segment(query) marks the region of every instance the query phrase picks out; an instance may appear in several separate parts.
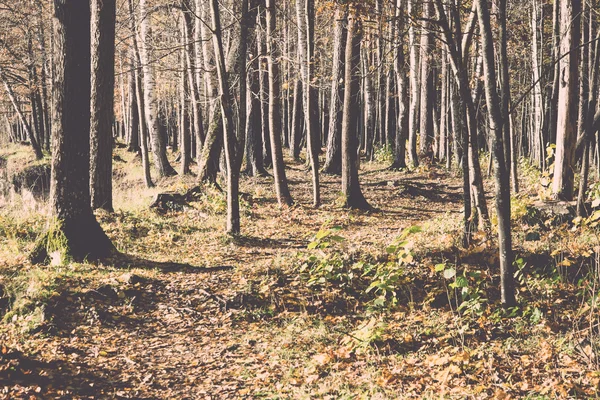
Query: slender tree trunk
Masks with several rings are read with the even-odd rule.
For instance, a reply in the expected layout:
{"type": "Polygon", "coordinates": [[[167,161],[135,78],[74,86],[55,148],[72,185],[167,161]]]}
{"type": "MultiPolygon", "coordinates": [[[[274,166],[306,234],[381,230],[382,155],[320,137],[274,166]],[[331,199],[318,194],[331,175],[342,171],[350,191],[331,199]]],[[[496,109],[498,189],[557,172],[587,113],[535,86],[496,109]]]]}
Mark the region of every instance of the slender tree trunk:
{"type": "Polygon", "coordinates": [[[331,84],[331,93],[329,115],[329,124],[327,144],[326,158],[323,169],[324,173],[337,175],[341,173],[341,135],[342,113],[344,94],[342,81],[345,68],[345,59],[346,31],[343,26],[347,23],[347,12],[338,8],[335,14],[333,57],[331,84]]]}
{"type": "Polygon", "coordinates": [[[144,113],[151,140],[154,163],[160,177],[176,175],[177,173],[168,161],[166,153],[166,142],[165,137],[161,134],[160,123],[158,116],[158,106],[155,94],[155,79],[150,58],[150,44],[151,38],[150,15],[147,11],[146,0],[140,0],[140,22],[139,26],[140,30],[140,53],[142,66],[144,87],[144,104],[145,108],[144,113]]]}
{"type": "Polygon", "coordinates": [[[303,84],[301,79],[296,79],[294,83],[293,98],[292,130],[290,148],[290,154],[294,160],[299,160],[300,158],[302,135],[304,127],[304,123],[305,119],[303,109],[303,84]]]}
{"type": "Polygon", "coordinates": [[[9,84],[5,75],[3,69],[0,68],[0,78],[3,83],[8,96],[21,123],[25,131],[25,133],[34,151],[35,155],[38,160],[43,158],[43,154],[40,146],[30,126],[20,108],[18,103],[14,92],[12,88],[9,84]]]}
{"type": "Polygon", "coordinates": [[[115,38],[116,4],[115,0],[91,0],[92,9],[91,52],[91,99],[90,144],[90,176],[91,204],[93,209],[101,208],[109,212],[113,212],[112,193],[112,154],[113,140],[111,128],[114,117],[114,110],[115,38]]]}
{"type": "Polygon", "coordinates": [[[552,189],[554,197],[566,200],[572,200],[574,191],[574,167],[577,121],[579,71],[578,66],[579,53],[578,49],[580,36],[580,22],[581,0],[564,0],[561,4],[561,32],[560,53],[569,55],[560,60],[560,68],[561,84],[559,88],[559,93],[557,123],[557,134],[554,172],[552,189]]]}
{"type": "Polygon", "coordinates": [[[427,158],[431,158],[432,153],[433,131],[433,106],[434,76],[431,65],[433,53],[432,45],[433,39],[433,34],[428,20],[433,17],[433,2],[429,1],[423,3],[423,16],[425,20],[422,27],[420,46],[420,62],[421,66],[420,79],[420,123],[419,127],[420,141],[420,153],[427,158]]]}
{"type": "MultiPolygon", "coordinates": [[[[225,63],[225,58],[221,34],[221,26],[218,3],[218,0],[211,0],[211,7],[213,34],[213,42],[217,67],[217,73],[219,85],[219,93],[221,101],[221,109],[223,117],[224,145],[227,170],[227,233],[237,236],[240,232],[239,189],[239,170],[236,166],[236,142],[235,129],[233,121],[233,113],[227,73],[225,63]]],[[[247,0],[242,0],[242,8],[246,10],[242,12],[241,20],[244,25],[247,12],[248,4],[247,0]]],[[[245,74],[245,69],[240,73],[245,74]]],[[[244,36],[240,40],[245,41],[244,36]]]]}
{"type": "Polygon", "coordinates": [[[137,20],[133,5],[133,0],[129,0],[130,21],[132,33],[132,42],[133,46],[132,53],[132,63],[134,72],[135,90],[137,109],[139,120],[139,137],[144,175],[144,181],[147,188],[154,187],[151,177],[148,146],[148,130],[144,113],[145,108],[144,103],[142,71],[142,66],[137,37],[137,20]]]}
{"type": "MultiPolygon", "coordinates": [[[[196,153],[199,154],[198,150],[202,148],[202,144],[205,138],[199,89],[198,74],[194,71],[199,70],[197,62],[200,57],[195,54],[196,48],[194,44],[194,35],[193,31],[194,23],[192,19],[192,11],[191,0],[183,0],[183,9],[185,42],[185,50],[184,54],[187,66],[187,81],[190,98],[190,102],[191,114],[193,118],[193,135],[196,145],[196,153]]],[[[192,154],[195,149],[191,149],[192,154]]]]}
{"type": "Polygon", "coordinates": [[[502,143],[505,137],[503,133],[502,104],[501,96],[497,93],[497,83],[495,69],[493,40],[488,6],[486,0],[476,0],[479,19],[479,24],[483,58],[484,80],[490,129],[493,134],[493,150],[496,193],[496,209],[498,220],[498,235],[500,266],[501,290],[501,299],[503,307],[511,307],[516,305],[515,292],[512,261],[513,263],[511,232],[510,178],[504,154],[505,149],[502,143]]]}
{"type": "MultiPolygon", "coordinates": [[[[402,39],[398,38],[399,40],[395,43],[394,64],[394,70],[396,75],[397,85],[397,91],[399,100],[398,119],[398,125],[396,131],[394,154],[394,161],[391,167],[393,169],[406,169],[406,142],[408,138],[409,101],[408,86],[408,75],[405,66],[404,48],[402,39]]],[[[404,16],[402,12],[403,4],[411,0],[397,0],[395,13],[398,36],[404,29],[404,16]]]]}
{"type": "Polygon", "coordinates": [[[419,163],[417,151],[417,124],[419,100],[419,60],[417,51],[416,38],[417,34],[414,21],[416,17],[416,0],[408,0],[408,13],[411,19],[409,30],[410,64],[410,75],[411,97],[409,112],[409,138],[409,157],[412,167],[417,167],[419,163]]]}
{"type": "MultiPolygon", "coordinates": [[[[187,98],[191,98],[189,79],[189,71],[191,74],[191,69],[188,63],[187,49],[188,45],[185,43],[188,41],[187,28],[187,21],[182,17],[181,28],[182,45],[180,55],[181,68],[180,87],[180,105],[179,128],[181,144],[180,155],[180,175],[190,174],[191,153],[190,112],[187,98]]],[[[176,151],[176,144],[177,131],[173,136],[173,151],[176,151]]],[[[195,106],[193,99],[191,107],[195,106]]],[[[193,128],[199,128],[196,124],[193,128]]],[[[193,122],[200,122],[196,120],[193,122]]],[[[197,114],[194,118],[196,119],[197,114]]]]}
{"type": "Polygon", "coordinates": [[[281,144],[280,127],[281,123],[279,89],[280,85],[279,78],[279,66],[278,53],[274,44],[273,35],[276,30],[276,7],[275,0],[266,0],[266,24],[267,28],[266,41],[269,78],[268,76],[269,88],[269,126],[274,179],[278,202],[280,206],[285,205],[291,205],[293,201],[289,191],[286,175],[281,144]]]}
{"type": "Polygon", "coordinates": [[[319,155],[321,146],[319,126],[318,89],[311,84],[314,74],[314,61],[314,21],[315,17],[314,0],[305,0],[306,49],[305,82],[306,82],[305,99],[305,110],[307,133],[307,146],[309,150],[310,164],[312,172],[313,192],[313,207],[319,207],[320,203],[319,164],[319,155]]]}
{"type": "Polygon", "coordinates": [[[362,193],[359,180],[357,162],[358,134],[357,125],[354,120],[359,114],[359,96],[360,82],[359,77],[361,52],[362,30],[361,21],[351,12],[348,17],[346,50],[345,55],[346,62],[345,69],[345,90],[342,129],[342,191],[344,199],[344,207],[367,210],[371,208],[362,193]]]}

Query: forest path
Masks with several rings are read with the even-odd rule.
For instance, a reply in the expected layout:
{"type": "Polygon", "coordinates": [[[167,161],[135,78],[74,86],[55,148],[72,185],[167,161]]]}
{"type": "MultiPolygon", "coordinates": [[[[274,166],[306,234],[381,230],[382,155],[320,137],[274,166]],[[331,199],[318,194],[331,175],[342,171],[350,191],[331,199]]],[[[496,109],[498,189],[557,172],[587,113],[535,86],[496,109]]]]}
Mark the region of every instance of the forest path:
{"type": "MultiPolygon", "coordinates": [[[[365,197],[378,211],[367,213],[344,210],[335,205],[340,188],[340,177],[322,175],[323,206],[316,210],[310,207],[310,175],[300,163],[287,168],[292,194],[299,205],[281,210],[273,200],[272,179],[244,179],[242,191],[249,194],[242,217],[243,236],[233,241],[222,234],[223,216],[212,217],[200,209],[164,216],[145,214],[147,218],[124,213],[102,217],[105,228],[121,249],[138,257],[161,261],[170,260],[200,266],[234,266],[232,270],[207,273],[193,271],[169,272],[141,270],[135,265],[129,270],[98,266],[94,275],[76,274],[60,281],[45,311],[48,322],[27,343],[29,353],[37,354],[35,360],[15,355],[16,375],[12,374],[14,396],[30,393],[48,398],[222,398],[253,397],[288,391],[294,386],[294,372],[305,367],[306,359],[317,350],[308,338],[326,341],[332,340],[319,324],[320,315],[313,321],[298,293],[303,282],[291,278],[311,237],[323,226],[342,226],[338,234],[345,238],[345,251],[376,255],[385,253],[385,249],[405,228],[434,219],[441,221],[461,211],[461,180],[439,169],[418,173],[396,172],[382,169],[380,164],[365,164],[360,178],[365,197]]],[[[349,366],[331,376],[361,376],[360,368],[349,366]]],[[[0,373],[0,386],[6,385],[4,378],[0,373]]],[[[336,341],[345,336],[341,333],[335,333],[336,341]]],[[[204,202],[216,202],[215,198],[204,198],[204,202]]]]}

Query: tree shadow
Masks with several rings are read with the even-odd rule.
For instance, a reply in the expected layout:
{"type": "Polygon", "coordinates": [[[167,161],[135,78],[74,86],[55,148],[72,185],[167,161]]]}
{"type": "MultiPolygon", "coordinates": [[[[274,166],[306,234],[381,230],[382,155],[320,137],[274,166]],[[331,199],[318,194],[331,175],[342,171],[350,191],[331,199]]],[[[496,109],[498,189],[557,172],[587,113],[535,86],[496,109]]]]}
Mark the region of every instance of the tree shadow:
{"type": "Polygon", "coordinates": [[[227,265],[208,267],[195,266],[187,263],[181,263],[168,261],[164,262],[150,260],[137,256],[118,252],[105,259],[103,262],[116,268],[125,269],[137,268],[142,269],[155,269],[165,273],[172,272],[203,273],[209,273],[234,270],[236,267],[227,265]]]}
{"type": "Polygon", "coordinates": [[[435,203],[449,202],[454,203],[462,201],[462,194],[458,192],[453,192],[451,188],[444,184],[439,183],[423,182],[407,179],[400,180],[387,180],[365,183],[364,186],[377,188],[386,187],[397,192],[399,196],[412,199],[421,198],[435,203]]]}
{"type": "MultiPolygon", "coordinates": [[[[7,398],[26,398],[30,399],[47,398],[95,398],[99,395],[114,398],[125,398],[119,395],[120,391],[128,392],[134,388],[125,383],[111,377],[111,372],[100,367],[91,368],[84,362],[77,361],[77,356],[70,361],[60,360],[43,361],[35,356],[28,356],[18,351],[4,349],[3,354],[0,354],[0,387],[4,387],[3,395],[7,398]]],[[[140,399],[149,399],[153,397],[136,397],[140,399]]],[[[78,349],[70,354],[77,354],[78,349]]]]}
{"type": "Polygon", "coordinates": [[[242,247],[271,248],[277,249],[278,248],[305,248],[308,242],[304,240],[290,239],[278,239],[257,237],[255,236],[241,235],[234,238],[233,240],[235,244],[242,247]]]}

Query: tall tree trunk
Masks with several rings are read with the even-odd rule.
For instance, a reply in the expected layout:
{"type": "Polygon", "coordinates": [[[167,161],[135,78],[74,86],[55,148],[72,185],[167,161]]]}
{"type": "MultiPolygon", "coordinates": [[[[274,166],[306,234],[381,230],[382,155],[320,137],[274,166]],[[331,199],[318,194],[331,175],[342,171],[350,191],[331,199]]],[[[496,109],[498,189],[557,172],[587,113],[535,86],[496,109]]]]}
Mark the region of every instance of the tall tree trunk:
{"type": "Polygon", "coordinates": [[[416,19],[416,0],[408,0],[408,11],[411,21],[409,29],[410,66],[410,75],[411,97],[409,112],[409,135],[408,139],[409,151],[409,157],[412,167],[417,167],[419,163],[417,151],[417,124],[419,100],[419,60],[417,50],[415,19],[416,19]]]}
{"type": "Polygon", "coordinates": [[[574,187],[575,147],[576,141],[579,73],[578,64],[579,54],[580,24],[581,0],[562,0],[560,13],[561,19],[561,31],[560,54],[569,54],[560,60],[560,69],[561,83],[559,89],[556,148],[552,189],[553,195],[557,198],[568,200],[573,199],[574,187]]]}
{"type": "Polygon", "coordinates": [[[251,176],[267,176],[268,174],[264,168],[262,133],[261,128],[262,122],[260,98],[260,74],[259,59],[255,58],[249,66],[249,75],[248,84],[249,96],[248,100],[249,108],[247,119],[246,132],[246,166],[245,173],[251,176]]]}
{"type": "Polygon", "coordinates": [[[420,141],[420,153],[427,158],[431,158],[432,153],[433,131],[433,108],[434,76],[431,65],[433,54],[432,44],[433,40],[433,34],[428,20],[433,17],[433,2],[429,1],[423,3],[423,16],[425,20],[422,27],[420,46],[420,62],[421,66],[420,79],[420,123],[419,127],[420,141]]]}
{"type": "MultiPolygon", "coordinates": [[[[196,145],[196,152],[202,148],[202,144],[204,140],[204,133],[202,112],[200,99],[198,75],[195,71],[199,69],[197,63],[200,57],[195,54],[196,49],[194,45],[194,35],[193,31],[194,23],[192,19],[192,11],[191,0],[183,0],[182,8],[183,8],[185,43],[185,50],[184,54],[187,66],[187,81],[191,104],[190,106],[193,119],[193,135],[196,145]]],[[[194,152],[193,148],[190,152],[194,152]]]]}
{"type": "Polygon", "coordinates": [[[88,1],[70,0],[55,0],[55,54],[61,54],[56,59],[56,73],[54,83],[53,135],[51,185],[50,201],[53,225],[31,255],[32,262],[44,262],[51,252],[59,252],[63,262],[70,258],[77,260],[105,258],[117,251],[96,220],[92,211],[90,197],[90,85],[90,5],[88,1]]]}
{"type": "Polygon", "coordinates": [[[344,199],[344,207],[367,210],[371,208],[362,193],[359,180],[357,160],[358,138],[358,126],[355,122],[355,118],[359,115],[359,99],[360,79],[359,81],[362,36],[362,25],[355,14],[351,12],[348,16],[347,35],[347,40],[345,54],[346,63],[345,68],[344,90],[345,94],[344,99],[342,130],[342,191],[344,199]]]}
{"type": "Polygon", "coordinates": [[[151,36],[150,15],[148,12],[146,4],[147,0],[140,0],[140,22],[139,26],[140,30],[140,52],[143,75],[144,90],[143,90],[146,122],[149,132],[152,150],[154,158],[154,163],[160,177],[176,175],[177,173],[168,161],[166,151],[166,138],[161,134],[160,123],[158,116],[158,106],[155,94],[155,78],[152,69],[152,64],[150,60],[150,48],[151,36]]]}
{"type": "Polygon", "coordinates": [[[479,19],[479,26],[483,57],[484,80],[490,130],[493,134],[493,150],[496,193],[496,209],[498,221],[498,235],[501,285],[501,299],[503,307],[511,307],[516,305],[515,292],[512,261],[513,263],[511,232],[510,178],[504,154],[505,149],[503,143],[505,135],[503,134],[502,105],[501,97],[497,91],[497,83],[495,69],[493,40],[489,12],[486,0],[476,0],[479,19]]]}
{"type": "MultiPolygon", "coordinates": [[[[191,86],[189,83],[189,73],[192,69],[188,63],[187,46],[188,36],[187,21],[182,17],[181,24],[181,29],[182,45],[180,55],[181,68],[180,87],[180,98],[179,135],[181,140],[180,163],[180,175],[190,174],[191,152],[190,113],[188,99],[192,97],[190,90],[191,86]]],[[[173,151],[176,151],[175,139],[178,135],[176,131],[173,136],[173,151]]],[[[193,99],[191,107],[195,106],[193,99]]],[[[193,128],[199,128],[196,124],[193,128]]],[[[196,112],[194,118],[198,117],[196,112]]],[[[184,14],[187,12],[184,9],[184,14]]]]}
{"type": "Polygon", "coordinates": [[[329,115],[329,124],[327,144],[326,158],[323,169],[324,173],[337,175],[341,173],[341,137],[342,111],[344,95],[342,81],[345,68],[345,59],[346,31],[344,26],[347,22],[347,12],[338,8],[335,13],[334,32],[333,57],[331,84],[331,93],[329,115]]]}
{"type": "Polygon", "coordinates": [[[134,72],[135,90],[136,101],[139,120],[139,138],[141,149],[142,165],[144,173],[144,181],[147,188],[154,187],[151,177],[148,146],[148,130],[144,113],[145,108],[144,103],[142,71],[142,66],[139,48],[137,38],[137,19],[134,11],[133,0],[129,0],[128,3],[130,14],[130,21],[132,33],[132,42],[133,46],[132,53],[132,64],[134,72]]]}
{"type": "Polygon", "coordinates": [[[312,172],[313,192],[313,207],[319,207],[320,203],[319,164],[319,155],[321,147],[319,124],[318,89],[311,84],[314,74],[314,60],[314,21],[315,17],[314,0],[305,0],[305,13],[306,39],[305,80],[305,112],[307,132],[307,146],[309,150],[310,164],[312,172]]]}
{"type": "MultiPolygon", "coordinates": [[[[394,56],[394,71],[396,75],[397,85],[397,92],[399,101],[398,118],[398,125],[396,131],[394,154],[394,161],[391,167],[393,169],[406,169],[406,142],[408,138],[409,99],[408,88],[408,76],[406,72],[403,41],[398,37],[395,43],[394,56]]],[[[404,28],[403,4],[411,0],[397,0],[395,14],[398,36],[403,32],[404,28]]]]}
{"type": "Polygon", "coordinates": [[[286,175],[281,144],[280,127],[281,123],[279,91],[280,85],[278,53],[274,43],[273,36],[276,29],[276,9],[275,0],[266,0],[266,24],[267,28],[266,37],[267,56],[268,60],[269,104],[269,125],[274,181],[279,205],[291,205],[293,201],[289,191],[286,175]]]}
{"type": "MultiPolygon", "coordinates": [[[[219,93],[221,101],[221,108],[223,119],[224,146],[227,171],[227,233],[237,236],[240,232],[239,189],[239,168],[236,168],[236,139],[230,91],[225,62],[225,58],[221,34],[221,24],[218,4],[218,0],[211,0],[212,27],[213,29],[213,42],[217,67],[217,73],[219,85],[219,93]]],[[[246,20],[248,5],[248,0],[242,0],[242,25],[246,24],[246,20]]],[[[245,61],[245,45],[241,52],[245,61]]],[[[242,68],[241,74],[245,74],[245,68],[242,68]]],[[[245,42],[245,36],[240,39],[245,42]]],[[[245,80],[243,83],[245,90],[245,80]]]]}
{"type": "Polygon", "coordinates": [[[93,209],[102,209],[113,212],[112,193],[112,154],[113,140],[111,128],[114,116],[115,32],[116,10],[116,0],[91,0],[92,9],[91,52],[91,99],[90,142],[90,178],[91,204],[93,209]]]}

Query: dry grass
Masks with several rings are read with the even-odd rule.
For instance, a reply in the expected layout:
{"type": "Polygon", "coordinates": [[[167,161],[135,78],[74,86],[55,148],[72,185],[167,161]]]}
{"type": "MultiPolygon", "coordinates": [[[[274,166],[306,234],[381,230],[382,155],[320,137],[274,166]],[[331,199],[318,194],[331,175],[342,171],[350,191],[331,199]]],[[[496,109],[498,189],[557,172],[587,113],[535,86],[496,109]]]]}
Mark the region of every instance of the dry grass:
{"type": "MultiPolygon", "coordinates": [[[[162,215],[148,209],[150,201],[159,191],[184,191],[194,185],[194,177],[162,179],[154,189],[144,189],[138,158],[119,150],[122,162],[115,162],[115,214],[97,214],[108,235],[122,252],[138,257],[128,265],[76,264],[58,267],[33,267],[23,257],[44,226],[44,216],[34,212],[18,213],[18,207],[1,211],[0,263],[3,286],[14,292],[12,313],[0,330],[0,336],[9,348],[21,350],[34,367],[17,385],[0,380],[10,393],[34,394],[37,386],[46,397],[197,398],[499,398],[503,396],[541,398],[593,396],[599,381],[595,366],[587,362],[576,344],[569,318],[577,318],[577,287],[555,282],[556,276],[532,267],[528,283],[519,287],[523,308],[513,316],[498,311],[497,264],[493,242],[477,237],[473,248],[460,250],[461,202],[461,179],[437,167],[425,167],[414,173],[394,173],[378,162],[362,164],[361,183],[366,197],[378,210],[369,214],[337,208],[340,186],[339,177],[322,176],[323,207],[312,209],[309,176],[303,164],[287,160],[290,188],[297,205],[280,209],[274,199],[272,178],[243,178],[242,237],[231,238],[225,234],[225,198],[216,188],[205,188],[201,197],[183,212],[162,215]],[[406,279],[397,289],[397,304],[373,308],[373,294],[364,293],[364,288],[341,288],[336,284],[310,287],[298,267],[311,256],[383,266],[399,264],[385,249],[407,228],[417,225],[424,229],[407,237],[413,260],[399,266],[406,279]],[[460,272],[476,271],[483,277],[469,281],[473,288],[480,287],[489,300],[482,301],[483,312],[472,315],[456,311],[448,281],[434,267],[441,263],[460,272]],[[306,249],[318,230],[340,225],[344,242],[322,249],[306,249]],[[171,272],[143,260],[189,264],[189,268],[171,272]],[[233,268],[201,274],[196,267],[225,267],[233,268]],[[51,370],[50,379],[41,372],[51,370]]],[[[558,235],[573,248],[577,233],[557,228],[552,239],[547,231],[536,245],[521,241],[528,229],[518,214],[515,229],[517,254],[545,252],[556,245],[558,235]]]]}

